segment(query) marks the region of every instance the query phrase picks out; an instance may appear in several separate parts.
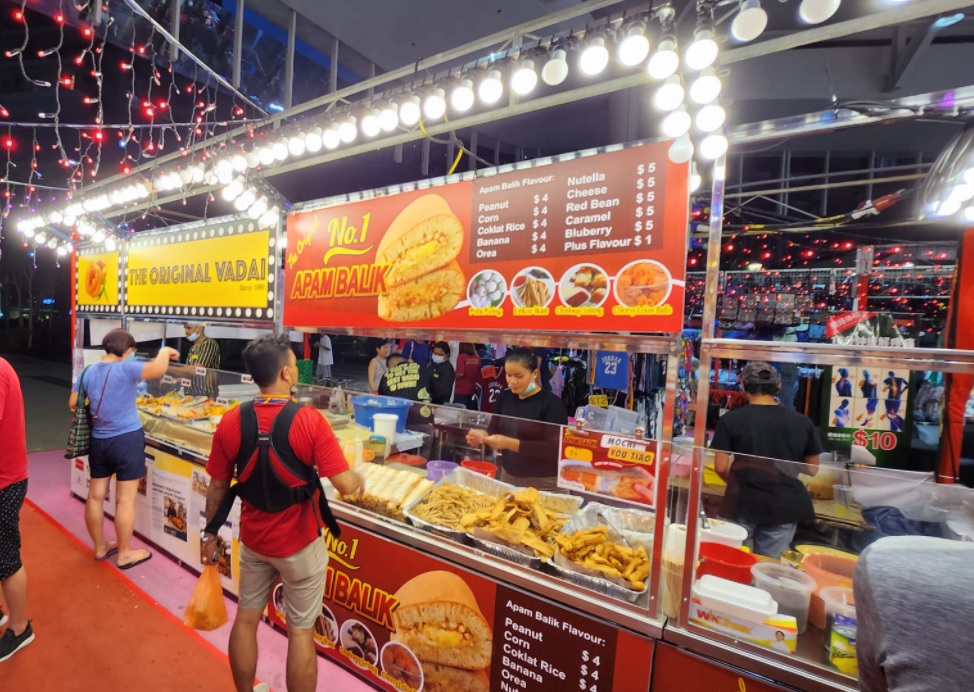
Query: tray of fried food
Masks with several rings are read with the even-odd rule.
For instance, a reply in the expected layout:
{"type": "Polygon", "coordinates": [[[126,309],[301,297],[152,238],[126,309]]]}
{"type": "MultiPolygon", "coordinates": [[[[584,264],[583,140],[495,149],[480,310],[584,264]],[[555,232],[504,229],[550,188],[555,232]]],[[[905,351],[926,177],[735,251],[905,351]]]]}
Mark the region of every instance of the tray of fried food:
{"type": "Polygon", "coordinates": [[[415,472],[395,469],[371,463],[366,463],[356,467],[356,471],[363,477],[365,490],[360,496],[339,496],[343,501],[400,521],[404,519],[403,508],[414,501],[434,484],[415,472]]]}
{"type": "Polygon", "coordinates": [[[653,513],[634,510],[621,510],[597,503],[590,503],[571,519],[554,538],[557,550],[553,560],[554,568],[571,582],[597,592],[620,600],[635,601],[647,592],[651,566],[653,513]],[[625,530],[616,521],[621,520],[630,527],[638,527],[639,531],[625,530]]]}
{"type": "MultiPolygon", "coordinates": [[[[420,497],[403,509],[406,519],[415,526],[437,533],[462,542],[467,535],[460,525],[462,518],[466,515],[495,506],[497,494],[482,491],[463,484],[465,479],[447,476],[442,479],[420,497]]],[[[465,469],[457,469],[465,474],[469,472],[465,469]]],[[[480,474],[476,475],[486,478],[480,474]]]]}
{"type": "Polygon", "coordinates": [[[491,507],[465,515],[460,522],[461,527],[472,536],[476,545],[484,551],[525,566],[538,567],[553,558],[555,554],[553,539],[581,504],[582,500],[571,496],[540,492],[535,488],[519,488],[503,494],[491,507]]]}

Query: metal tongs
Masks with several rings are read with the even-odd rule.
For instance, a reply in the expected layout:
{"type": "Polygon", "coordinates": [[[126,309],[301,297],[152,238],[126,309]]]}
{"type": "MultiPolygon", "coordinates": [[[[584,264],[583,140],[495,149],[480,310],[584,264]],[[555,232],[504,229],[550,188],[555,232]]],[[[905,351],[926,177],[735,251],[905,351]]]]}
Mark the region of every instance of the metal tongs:
{"type": "Polygon", "coordinates": [[[633,547],[620,529],[605,516],[603,512],[599,511],[596,516],[603,523],[618,535],[622,543],[624,543],[627,548],[632,549],[633,547]]]}

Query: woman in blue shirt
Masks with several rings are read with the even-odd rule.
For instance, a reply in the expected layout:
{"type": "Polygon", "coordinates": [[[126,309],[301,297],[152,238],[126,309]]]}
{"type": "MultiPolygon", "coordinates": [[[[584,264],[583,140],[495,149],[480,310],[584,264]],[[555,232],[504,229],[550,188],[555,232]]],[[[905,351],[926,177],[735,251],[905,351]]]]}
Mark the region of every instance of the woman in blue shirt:
{"type": "MultiPolygon", "coordinates": [[[[174,348],[162,347],[155,359],[147,363],[135,361],[136,341],[126,330],[114,329],[105,336],[102,343],[106,355],[101,362],[85,369],[82,378],[91,416],[91,443],[89,456],[90,482],[85,513],[87,527],[94,543],[96,560],[104,560],[117,553],[116,561],[120,569],[128,569],[151,558],[151,551],[131,548],[135,516],[135,500],[140,479],[145,476],[145,444],[143,427],[136,408],[137,386],[140,380],[157,379],[167,372],[169,361],[178,359],[179,353],[174,348]],[[117,542],[107,540],[103,530],[104,515],[103,506],[113,474],[116,478],[116,500],[115,523],[117,542]]],[[[75,411],[78,395],[78,385],[76,381],[69,402],[70,409],[75,411]]]]}

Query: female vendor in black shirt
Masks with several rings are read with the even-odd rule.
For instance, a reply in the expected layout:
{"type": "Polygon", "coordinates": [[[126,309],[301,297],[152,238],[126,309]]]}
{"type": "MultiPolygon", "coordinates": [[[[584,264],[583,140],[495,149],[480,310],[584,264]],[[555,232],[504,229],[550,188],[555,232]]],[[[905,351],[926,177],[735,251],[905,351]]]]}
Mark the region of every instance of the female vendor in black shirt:
{"type": "Polygon", "coordinates": [[[542,389],[537,358],[533,351],[521,348],[511,348],[505,355],[504,369],[509,389],[502,391],[497,399],[488,429],[472,429],[467,436],[467,443],[473,446],[484,444],[500,452],[501,462],[500,480],[523,487],[531,486],[540,489],[552,489],[556,488],[560,427],[568,422],[567,412],[561,400],[551,392],[542,389]]]}

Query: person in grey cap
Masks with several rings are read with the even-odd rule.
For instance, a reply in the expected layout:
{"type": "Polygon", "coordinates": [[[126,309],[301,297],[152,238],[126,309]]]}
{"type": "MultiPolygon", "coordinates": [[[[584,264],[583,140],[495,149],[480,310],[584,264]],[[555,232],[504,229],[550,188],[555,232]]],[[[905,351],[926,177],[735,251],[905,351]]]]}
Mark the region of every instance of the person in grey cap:
{"type": "Polygon", "coordinates": [[[751,362],[744,368],[741,377],[748,405],[728,412],[718,421],[711,445],[715,452],[715,470],[728,484],[720,514],[746,527],[755,553],[776,559],[789,548],[799,521],[814,521],[814,510],[808,491],[798,478],[799,473],[815,476],[822,448],[816,428],[809,418],[779,404],[775,398],[780,388],[780,379],[774,367],[767,362],[751,362]]]}

